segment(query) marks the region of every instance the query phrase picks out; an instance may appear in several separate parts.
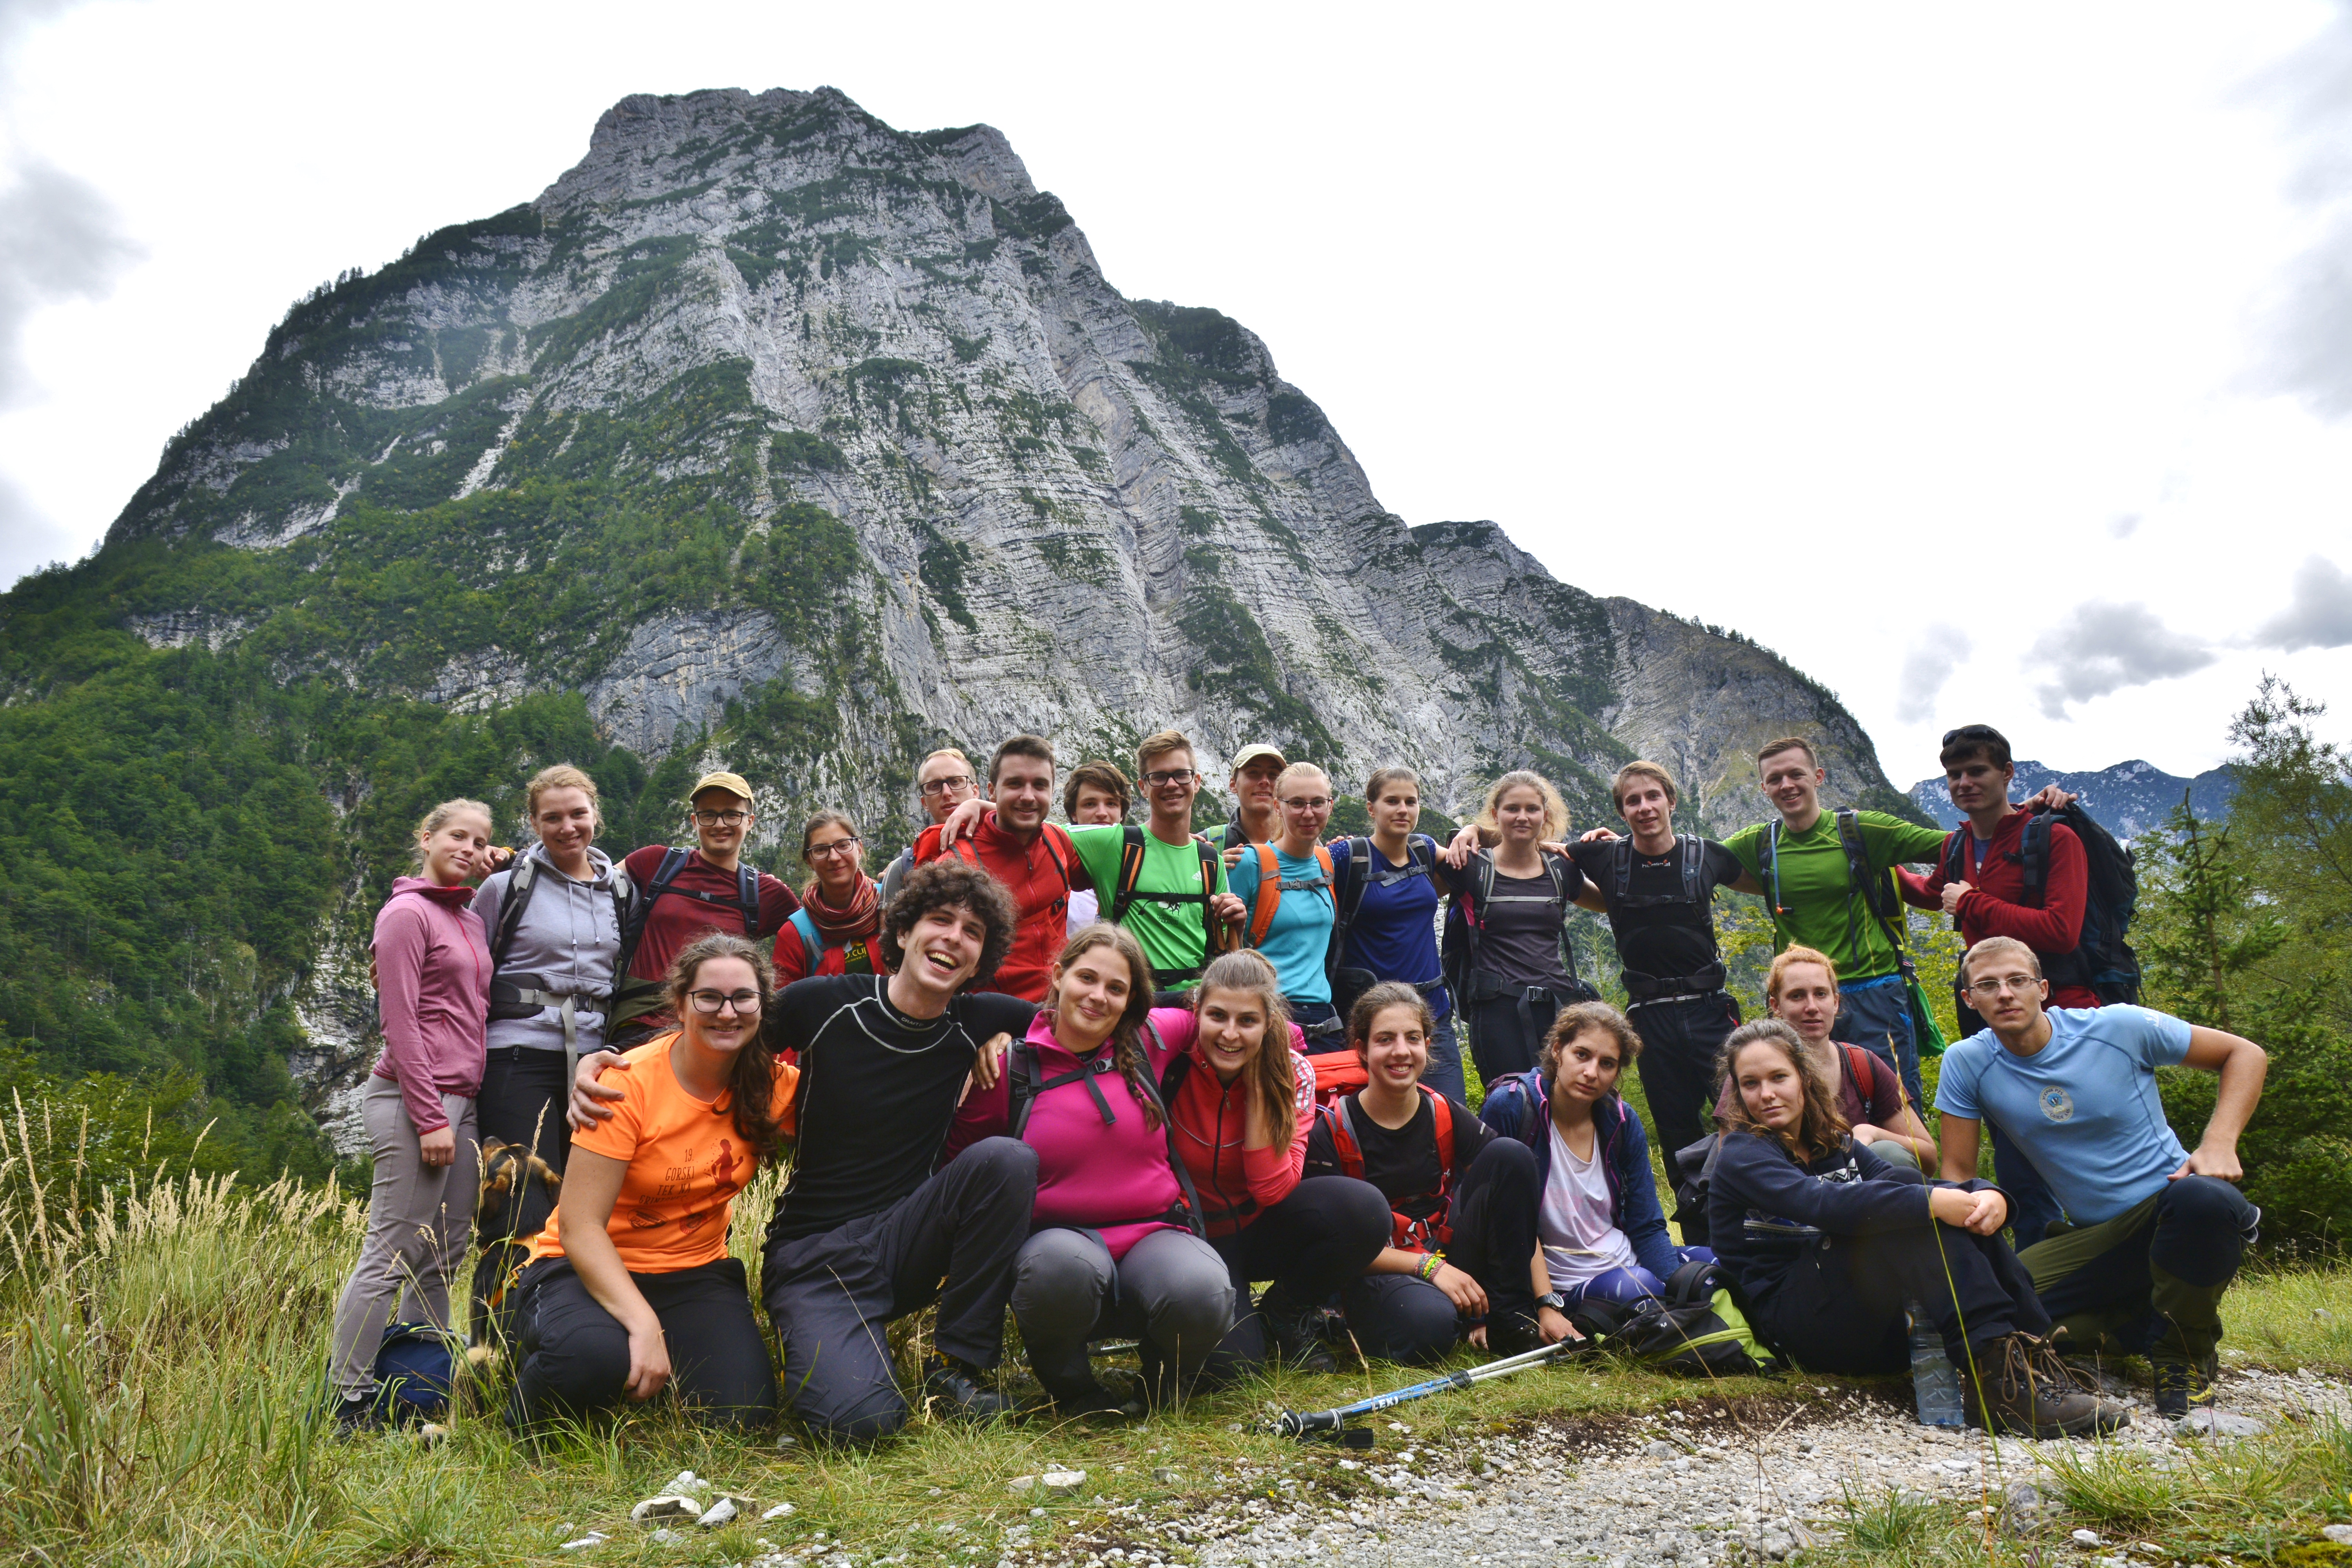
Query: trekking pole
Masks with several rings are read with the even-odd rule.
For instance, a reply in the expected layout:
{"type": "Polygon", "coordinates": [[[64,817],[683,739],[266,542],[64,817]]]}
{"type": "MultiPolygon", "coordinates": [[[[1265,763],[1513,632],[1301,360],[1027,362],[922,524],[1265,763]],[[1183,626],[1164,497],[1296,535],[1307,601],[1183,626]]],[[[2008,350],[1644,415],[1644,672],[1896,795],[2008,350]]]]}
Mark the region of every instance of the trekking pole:
{"type": "Polygon", "coordinates": [[[1370,1414],[1439,1393],[1463,1389],[1518,1372],[1568,1359],[1591,1348],[1589,1341],[1567,1340],[1459,1371],[1331,1409],[1314,1412],[1286,1412],[1266,1421],[1264,1428],[1276,1435],[1304,1438],[1339,1434],[1348,1419],[1370,1414]]]}

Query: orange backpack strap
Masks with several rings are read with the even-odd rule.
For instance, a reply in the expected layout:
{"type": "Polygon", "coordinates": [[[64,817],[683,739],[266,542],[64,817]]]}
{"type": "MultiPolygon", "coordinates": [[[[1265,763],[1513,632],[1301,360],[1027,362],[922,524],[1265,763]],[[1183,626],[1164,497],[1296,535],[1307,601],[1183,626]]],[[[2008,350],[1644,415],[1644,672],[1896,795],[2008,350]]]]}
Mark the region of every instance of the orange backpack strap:
{"type": "Polygon", "coordinates": [[[1430,1098],[1434,1125],[1434,1140],[1440,1165],[1442,1194],[1449,1189],[1454,1170],[1454,1141],[1450,1102],[1444,1095],[1422,1084],[1422,1091],[1430,1098]]]}
{"type": "MultiPolygon", "coordinates": [[[[1257,844],[1250,847],[1255,854],[1258,875],[1255,910],[1247,938],[1247,947],[1259,948],[1273,921],[1282,896],[1280,869],[1276,852],[1270,845],[1257,844]]],[[[1328,870],[1328,857],[1324,858],[1328,870]]]]}

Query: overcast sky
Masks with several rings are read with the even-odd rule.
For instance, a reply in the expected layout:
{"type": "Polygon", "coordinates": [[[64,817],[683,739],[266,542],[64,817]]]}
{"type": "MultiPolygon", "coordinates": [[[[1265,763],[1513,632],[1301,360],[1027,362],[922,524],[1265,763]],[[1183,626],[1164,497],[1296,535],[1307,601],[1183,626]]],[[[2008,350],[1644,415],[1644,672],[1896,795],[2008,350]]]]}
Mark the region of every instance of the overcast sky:
{"type": "Polygon", "coordinates": [[[1939,731],[1965,721],[2000,724],[2028,758],[2084,769],[2138,756],[2185,773],[2221,759],[2227,722],[2265,668],[2337,705],[2329,728],[2352,732],[2352,24],[2339,5],[1576,7],[958,5],[311,4],[0,0],[0,580],[87,550],[153,466],[163,443],[241,374],[291,299],[349,266],[381,267],[423,233],[529,200],[583,153],[596,115],[627,92],[833,85],[901,129],[992,122],[1066,202],[1123,292],[1223,309],[1265,339],[1282,373],[1323,405],[1389,508],[1413,522],[1491,517],[1567,581],[1748,632],[1839,692],[1870,729],[1898,784],[1929,773],[1939,731]]]}

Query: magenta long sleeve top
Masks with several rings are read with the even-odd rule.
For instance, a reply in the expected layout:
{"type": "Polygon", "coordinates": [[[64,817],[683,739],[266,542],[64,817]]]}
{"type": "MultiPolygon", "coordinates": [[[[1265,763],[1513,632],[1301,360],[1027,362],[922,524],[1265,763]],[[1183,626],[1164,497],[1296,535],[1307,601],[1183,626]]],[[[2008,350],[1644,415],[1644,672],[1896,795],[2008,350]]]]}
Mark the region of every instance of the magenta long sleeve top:
{"type": "Polygon", "coordinates": [[[483,921],[469,907],[475,890],[466,886],[440,886],[417,878],[401,877],[377,917],[373,942],[384,1050],[373,1073],[398,1084],[410,1118],[420,1135],[447,1125],[440,1100],[445,1093],[469,1099],[477,1094],[483,1076],[488,990],[492,966],[483,921]]]}

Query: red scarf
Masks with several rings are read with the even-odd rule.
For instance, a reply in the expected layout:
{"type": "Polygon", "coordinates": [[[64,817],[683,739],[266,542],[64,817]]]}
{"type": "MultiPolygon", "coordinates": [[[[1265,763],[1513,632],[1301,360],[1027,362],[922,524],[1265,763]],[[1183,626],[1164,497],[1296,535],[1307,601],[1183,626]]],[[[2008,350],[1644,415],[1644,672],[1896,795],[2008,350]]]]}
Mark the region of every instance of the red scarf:
{"type": "Polygon", "coordinates": [[[827,902],[821,884],[814,877],[802,891],[802,900],[827,947],[845,946],[863,939],[871,947],[878,935],[880,899],[877,883],[861,874],[856,881],[855,890],[846,908],[836,907],[827,902]]]}

